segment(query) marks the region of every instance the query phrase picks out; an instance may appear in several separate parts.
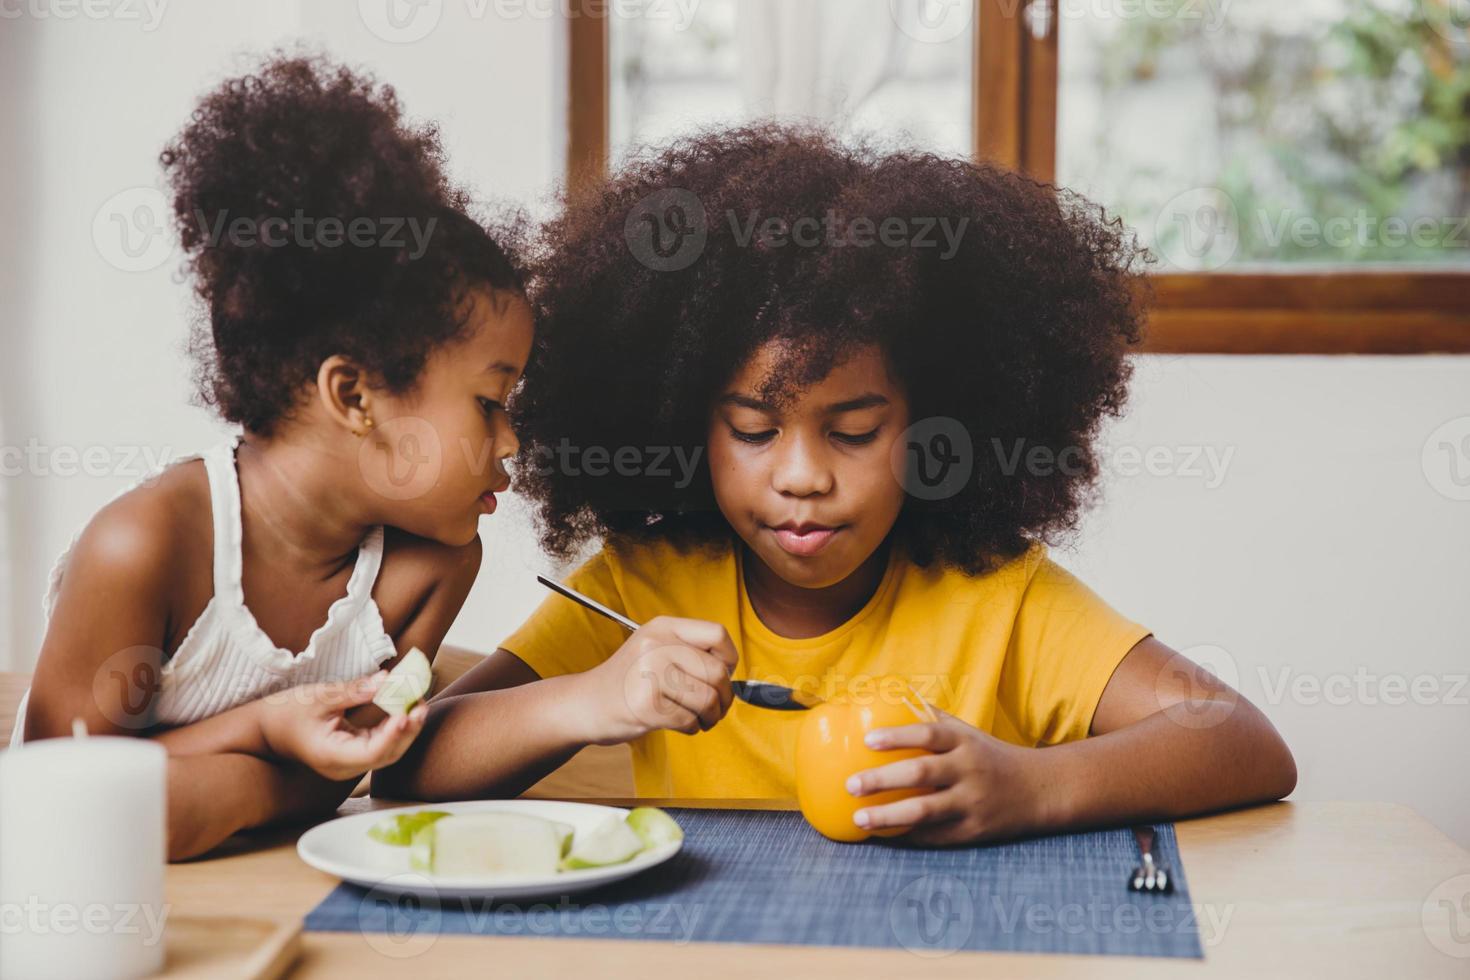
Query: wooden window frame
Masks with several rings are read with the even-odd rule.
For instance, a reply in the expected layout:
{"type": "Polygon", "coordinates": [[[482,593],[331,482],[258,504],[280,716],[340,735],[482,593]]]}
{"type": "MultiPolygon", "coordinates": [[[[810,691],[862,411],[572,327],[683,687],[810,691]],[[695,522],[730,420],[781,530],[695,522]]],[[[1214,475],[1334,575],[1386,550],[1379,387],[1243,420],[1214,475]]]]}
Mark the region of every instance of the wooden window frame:
{"type": "MultiPolygon", "coordinates": [[[[1143,352],[1179,354],[1395,354],[1470,353],[1470,272],[1419,268],[1404,270],[1289,267],[1275,270],[1150,274],[1147,284],[1151,301],[1143,352]]],[[[977,25],[972,94],[975,155],[1048,181],[1055,180],[1059,18],[1052,16],[1050,29],[1039,39],[1028,26],[1028,0],[975,0],[977,25]]],[[[606,174],[610,145],[609,16],[584,15],[568,18],[568,95],[567,182],[573,191],[606,174]]]]}

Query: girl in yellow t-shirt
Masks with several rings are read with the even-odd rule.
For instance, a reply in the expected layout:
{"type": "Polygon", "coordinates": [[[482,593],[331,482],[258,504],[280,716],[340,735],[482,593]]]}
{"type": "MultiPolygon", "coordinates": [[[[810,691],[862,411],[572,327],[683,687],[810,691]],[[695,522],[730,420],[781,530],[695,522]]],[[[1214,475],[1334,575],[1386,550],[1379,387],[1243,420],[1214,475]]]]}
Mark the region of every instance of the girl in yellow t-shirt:
{"type": "Polygon", "coordinates": [[[1133,240],[1083,199],[993,168],[921,154],[885,154],[844,145],[819,132],[767,126],[702,135],[629,167],[548,226],[536,287],[537,350],[513,411],[524,448],[518,488],[539,505],[543,545],[563,558],[597,538],[604,544],[568,584],[647,626],[635,634],[554,595],[497,652],[432,703],[425,734],[399,764],[374,776],[375,793],[433,799],[517,792],[588,743],[631,742],[639,794],[727,799],[794,797],[793,749],[802,715],[732,703],[728,674],[832,693],[900,674],[943,713],[938,721],[870,732],[872,748],[925,747],[934,754],[870,769],[848,783],[855,797],[907,786],[929,792],[857,811],[856,822],[873,829],[914,825],[910,838],[931,843],[982,840],[1088,824],[1178,815],[1282,797],[1295,786],[1293,757],[1266,718],[1243,698],[1112,609],[1047,557],[1042,542],[1073,525],[1099,470],[1094,441],[1100,419],[1121,409],[1140,320],[1133,240]]]}

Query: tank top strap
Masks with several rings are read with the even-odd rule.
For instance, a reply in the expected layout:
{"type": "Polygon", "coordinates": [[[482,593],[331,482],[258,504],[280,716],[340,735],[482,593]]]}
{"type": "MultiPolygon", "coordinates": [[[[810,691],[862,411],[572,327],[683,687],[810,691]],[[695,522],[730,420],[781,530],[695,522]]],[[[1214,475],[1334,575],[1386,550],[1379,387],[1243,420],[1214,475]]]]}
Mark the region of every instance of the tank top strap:
{"type": "Polygon", "coordinates": [[[213,524],[213,562],[214,594],[217,601],[243,604],[242,567],[242,528],[240,492],[235,456],[241,437],[238,433],[232,439],[213,448],[203,455],[210,489],[213,524]]]}
{"type": "Polygon", "coordinates": [[[347,587],[348,598],[354,607],[359,607],[371,597],[372,590],[381,567],[384,554],[384,530],[382,526],[375,526],[368,533],[360,544],[357,559],[347,587]]]}

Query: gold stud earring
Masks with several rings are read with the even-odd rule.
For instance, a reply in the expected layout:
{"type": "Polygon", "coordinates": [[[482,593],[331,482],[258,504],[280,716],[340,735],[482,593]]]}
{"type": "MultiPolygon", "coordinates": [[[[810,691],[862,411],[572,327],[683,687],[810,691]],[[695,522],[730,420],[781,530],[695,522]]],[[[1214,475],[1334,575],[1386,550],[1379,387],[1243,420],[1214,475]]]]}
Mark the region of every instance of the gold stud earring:
{"type": "Polygon", "coordinates": [[[371,416],[365,416],[364,420],[364,424],[367,429],[370,430],[374,427],[375,423],[371,416]]]}

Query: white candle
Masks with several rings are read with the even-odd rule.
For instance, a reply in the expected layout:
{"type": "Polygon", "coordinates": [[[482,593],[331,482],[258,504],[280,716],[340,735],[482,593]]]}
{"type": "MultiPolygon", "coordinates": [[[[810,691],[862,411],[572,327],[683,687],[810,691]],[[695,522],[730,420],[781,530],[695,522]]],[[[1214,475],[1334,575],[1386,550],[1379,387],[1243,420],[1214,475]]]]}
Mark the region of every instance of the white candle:
{"type": "Polygon", "coordinates": [[[139,738],[85,737],[46,739],[0,752],[0,977],[11,980],[86,978],[90,980],[129,980],[161,971],[164,961],[164,873],[166,849],[166,752],[161,745],[139,738]]]}

